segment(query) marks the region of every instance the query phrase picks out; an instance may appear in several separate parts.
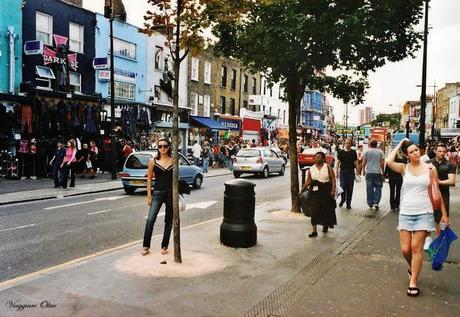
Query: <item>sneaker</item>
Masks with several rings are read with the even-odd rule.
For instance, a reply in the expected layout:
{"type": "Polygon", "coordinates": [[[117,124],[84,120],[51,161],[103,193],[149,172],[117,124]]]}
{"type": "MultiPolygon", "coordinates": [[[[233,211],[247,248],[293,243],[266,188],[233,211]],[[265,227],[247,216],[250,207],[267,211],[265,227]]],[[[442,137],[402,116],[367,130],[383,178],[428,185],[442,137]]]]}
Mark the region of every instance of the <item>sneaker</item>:
{"type": "Polygon", "coordinates": [[[345,204],[344,203],[342,200],[339,204],[339,207],[341,207],[345,204]]]}
{"type": "Polygon", "coordinates": [[[429,237],[426,237],[423,249],[426,251],[428,250],[430,245],[433,241],[434,240],[430,237],[432,236],[427,236],[429,237]]]}
{"type": "Polygon", "coordinates": [[[368,210],[373,210],[373,206],[372,205],[368,205],[368,210]]]}
{"type": "Polygon", "coordinates": [[[377,212],[379,209],[379,205],[377,204],[375,204],[374,207],[377,212]]]}
{"type": "Polygon", "coordinates": [[[349,210],[352,209],[351,205],[347,205],[346,208],[347,209],[349,210]]]}

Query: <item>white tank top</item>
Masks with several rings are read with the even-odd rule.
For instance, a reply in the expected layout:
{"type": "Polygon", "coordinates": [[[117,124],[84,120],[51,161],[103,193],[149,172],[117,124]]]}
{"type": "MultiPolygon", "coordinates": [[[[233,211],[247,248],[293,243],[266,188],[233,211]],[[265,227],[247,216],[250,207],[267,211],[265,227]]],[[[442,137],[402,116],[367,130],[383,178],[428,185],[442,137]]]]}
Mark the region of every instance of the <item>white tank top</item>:
{"type": "Polygon", "coordinates": [[[433,213],[433,209],[428,190],[430,182],[430,174],[428,170],[423,174],[419,176],[415,176],[409,173],[406,165],[406,170],[403,179],[403,183],[401,189],[400,214],[411,215],[416,215],[429,213],[433,213]]]}
{"type": "Polygon", "coordinates": [[[329,181],[329,173],[328,166],[325,164],[324,163],[320,171],[314,164],[310,169],[310,171],[312,180],[317,180],[323,183],[325,183],[329,181]]]}

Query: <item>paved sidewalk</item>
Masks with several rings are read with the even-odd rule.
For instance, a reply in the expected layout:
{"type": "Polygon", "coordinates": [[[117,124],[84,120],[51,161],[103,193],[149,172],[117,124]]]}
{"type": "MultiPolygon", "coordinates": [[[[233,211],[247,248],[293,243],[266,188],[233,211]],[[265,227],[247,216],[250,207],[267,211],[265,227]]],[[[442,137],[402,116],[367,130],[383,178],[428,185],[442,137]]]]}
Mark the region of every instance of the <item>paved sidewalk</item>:
{"type": "MultiPolygon", "coordinates": [[[[76,178],[76,188],[59,189],[55,189],[52,179],[20,180],[10,180],[0,179],[0,205],[4,205],[30,201],[50,199],[66,197],[108,191],[123,189],[120,179],[113,181],[111,175],[107,174],[99,174],[95,179],[81,178],[76,178]]],[[[231,174],[228,169],[209,169],[209,173],[204,174],[205,178],[231,174]]]]}
{"type": "MultiPolygon", "coordinates": [[[[380,212],[366,211],[365,202],[355,203],[352,211],[337,207],[338,226],[326,234],[320,233],[317,239],[307,239],[306,234],[310,229],[307,219],[301,214],[294,214],[286,210],[290,199],[262,203],[256,210],[256,222],[258,229],[258,244],[249,249],[234,249],[219,244],[219,230],[222,218],[214,219],[183,228],[181,233],[183,264],[175,264],[171,254],[164,256],[159,254],[160,236],[155,236],[151,255],[143,257],[139,254],[141,242],[137,241],[121,247],[12,280],[0,283],[0,316],[240,316],[305,316],[309,315],[338,316],[458,316],[460,288],[458,281],[460,274],[460,241],[454,242],[449,261],[442,272],[433,272],[425,262],[420,286],[423,293],[419,298],[408,298],[405,294],[407,283],[406,267],[400,255],[396,229],[397,214],[388,214],[388,204],[382,204],[380,212]],[[36,307],[24,306],[21,312],[18,305],[37,305],[36,307]]],[[[452,191],[452,222],[458,228],[460,199],[459,188],[452,191]]],[[[355,186],[357,192],[365,189],[364,183],[355,186]]]]}

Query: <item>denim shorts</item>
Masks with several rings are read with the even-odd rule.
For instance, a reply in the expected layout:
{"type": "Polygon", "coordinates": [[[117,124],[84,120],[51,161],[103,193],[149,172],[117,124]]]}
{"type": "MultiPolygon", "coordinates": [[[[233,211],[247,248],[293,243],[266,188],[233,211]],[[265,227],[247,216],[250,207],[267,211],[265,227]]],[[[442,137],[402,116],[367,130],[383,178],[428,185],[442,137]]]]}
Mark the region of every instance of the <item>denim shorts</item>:
{"type": "Polygon", "coordinates": [[[402,230],[413,232],[414,231],[426,231],[428,232],[435,231],[435,226],[434,217],[433,213],[424,213],[426,214],[407,215],[403,214],[399,214],[399,224],[397,230],[401,231],[402,230]]]}

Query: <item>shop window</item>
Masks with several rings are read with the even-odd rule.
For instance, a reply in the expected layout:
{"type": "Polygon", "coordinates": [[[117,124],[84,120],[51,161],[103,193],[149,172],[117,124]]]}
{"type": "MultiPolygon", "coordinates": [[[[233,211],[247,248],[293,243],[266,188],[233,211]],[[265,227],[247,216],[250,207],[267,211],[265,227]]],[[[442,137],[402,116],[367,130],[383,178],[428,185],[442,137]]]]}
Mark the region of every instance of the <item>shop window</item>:
{"type": "Polygon", "coordinates": [[[83,38],[84,34],[84,29],[83,25],[81,25],[74,23],[70,22],[69,25],[69,49],[74,52],[83,53],[83,44],[84,42],[83,38]]]}
{"type": "Polygon", "coordinates": [[[191,115],[198,115],[198,95],[195,93],[191,93],[190,96],[190,101],[191,115]]]}
{"type": "Polygon", "coordinates": [[[209,62],[205,62],[204,73],[204,83],[207,84],[211,84],[211,74],[212,64],[209,62]]]}
{"type": "Polygon", "coordinates": [[[114,55],[131,59],[136,60],[136,44],[116,38],[114,38],[114,55]]]}
{"type": "Polygon", "coordinates": [[[204,115],[205,117],[209,117],[211,116],[210,109],[210,96],[208,95],[204,95],[204,115]]]}
{"type": "Polygon", "coordinates": [[[199,81],[199,59],[192,57],[191,60],[191,80],[195,81],[199,81]]]}
{"type": "Polygon", "coordinates": [[[235,115],[235,100],[236,99],[232,98],[230,100],[230,111],[231,115],[235,115]]]}
{"type": "Polygon", "coordinates": [[[234,90],[236,89],[236,83],[237,71],[233,69],[232,70],[231,85],[231,89],[234,90]]]}
{"type": "Polygon", "coordinates": [[[50,45],[52,45],[53,23],[53,17],[50,15],[36,11],[36,40],[40,40],[43,44],[50,45]]]}
{"type": "Polygon", "coordinates": [[[70,84],[73,88],[73,91],[77,93],[81,93],[81,75],[80,73],[70,72],[69,75],[69,80],[70,84]]]}
{"type": "Polygon", "coordinates": [[[225,114],[226,100],[227,99],[223,96],[221,96],[220,99],[220,112],[223,114],[225,114]]]}
{"type": "Polygon", "coordinates": [[[163,48],[158,46],[156,46],[155,49],[155,64],[154,66],[155,70],[162,70],[163,52],[163,48]]]}
{"type": "Polygon", "coordinates": [[[221,85],[222,87],[226,87],[227,75],[227,67],[225,66],[221,66],[221,85]]]}
{"type": "MultiPolygon", "coordinates": [[[[135,87],[137,87],[133,84],[115,81],[115,98],[134,100],[135,98],[135,87]]],[[[111,85],[108,85],[108,96],[111,96],[111,85]]]]}

